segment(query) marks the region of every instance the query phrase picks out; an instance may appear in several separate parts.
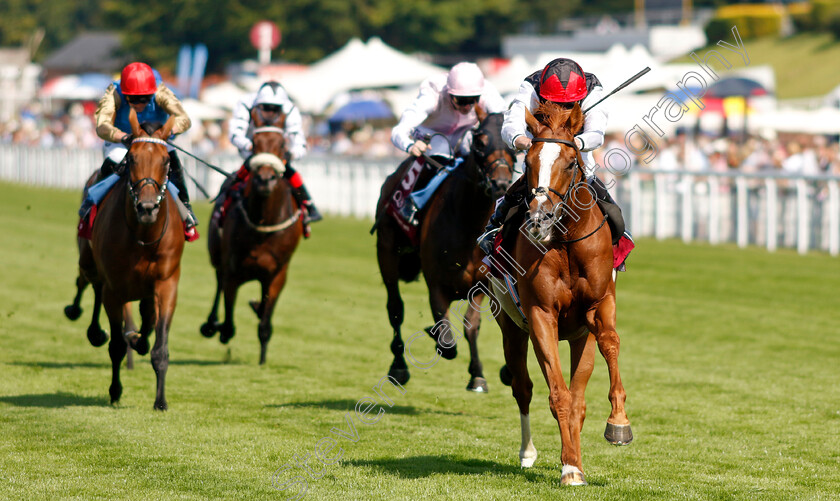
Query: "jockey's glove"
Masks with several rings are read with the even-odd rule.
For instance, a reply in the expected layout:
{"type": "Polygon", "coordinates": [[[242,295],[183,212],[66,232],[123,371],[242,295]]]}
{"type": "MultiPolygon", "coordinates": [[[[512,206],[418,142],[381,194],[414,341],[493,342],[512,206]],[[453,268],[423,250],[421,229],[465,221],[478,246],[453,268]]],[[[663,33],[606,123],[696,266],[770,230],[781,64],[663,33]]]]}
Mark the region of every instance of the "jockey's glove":
{"type": "Polygon", "coordinates": [[[127,134],[121,138],[120,141],[126,148],[130,148],[133,140],[134,138],[133,134],[127,134]]]}

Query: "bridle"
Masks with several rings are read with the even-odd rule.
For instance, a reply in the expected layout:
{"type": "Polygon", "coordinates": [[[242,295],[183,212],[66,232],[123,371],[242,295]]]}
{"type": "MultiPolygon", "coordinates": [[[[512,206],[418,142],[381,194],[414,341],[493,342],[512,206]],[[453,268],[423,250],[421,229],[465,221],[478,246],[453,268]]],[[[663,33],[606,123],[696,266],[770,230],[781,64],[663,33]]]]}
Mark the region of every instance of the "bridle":
{"type": "MultiPolygon", "coordinates": [[[[158,209],[166,194],[169,173],[168,168],[163,183],[149,177],[143,178],[132,184],[130,174],[133,163],[133,156],[127,155],[128,180],[127,185],[127,189],[133,203],[134,210],[136,212],[140,202],[139,197],[139,193],[145,186],[150,184],[154,186],[157,192],[154,205],[154,209],[158,209]]],[[[168,228],[169,216],[169,211],[166,209],[164,224],[159,236],[153,242],[147,242],[137,239],[137,243],[141,246],[149,246],[154,245],[161,241],[168,228]]],[[[165,140],[149,137],[140,137],[133,139],[132,144],[139,143],[149,143],[160,144],[164,146],[169,145],[165,140]]]]}
{"type": "MultiPolygon", "coordinates": [[[[471,146],[471,151],[476,161],[476,169],[480,178],[478,184],[484,191],[486,195],[491,196],[494,188],[494,176],[498,168],[503,167],[509,170],[512,176],[514,172],[514,166],[502,155],[497,158],[485,166],[484,164],[489,156],[495,152],[500,150],[489,148],[490,152],[482,150],[478,150],[471,146]]],[[[491,138],[491,134],[485,129],[481,127],[474,130],[473,135],[483,134],[491,138]]],[[[515,157],[515,155],[510,156],[515,157]]]]}
{"type": "MultiPolygon", "coordinates": [[[[578,174],[583,181],[585,176],[581,167],[582,160],[580,151],[576,144],[572,141],[556,138],[532,138],[532,143],[540,142],[561,144],[573,148],[575,152],[575,159],[573,165],[572,179],[565,193],[561,193],[549,186],[545,187],[540,186],[527,190],[526,195],[526,199],[529,203],[538,196],[542,195],[551,200],[548,191],[561,198],[562,207],[568,207],[573,189],[577,184],[578,174]]],[[[605,214],[599,226],[591,232],[582,237],[566,240],[556,241],[556,243],[574,243],[585,239],[593,235],[604,226],[607,220],[607,215],[605,214]]],[[[550,218],[555,216],[554,212],[552,211],[545,215],[550,218]]],[[[558,220],[562,219],[564,212],[557,216],[558,220]]],[[[528,188],[528,179],[526,175],[525,181],[528,188]]]]}
{"type": "MultiPolygon", "coordinates": [[[[160,204],[165,196],[169,172],[167,167],[167,172],[162,184],[155,179],[148,177],[143,178],[131,184],[130,173],[132,164],[134,164],[132,156],[128,156],[127,165],[129,172],[128,192],[132,199],[135,209],[139,204],[139,193],[145,186],[150,184],[154,186],[157,192],[154,208],[159,208],[160,204]]],[[[132,145],[136,143],[152,143],[167,146],[167,142],[160,139],[148,137],[142,137],[133,139],[132,145]]]]}

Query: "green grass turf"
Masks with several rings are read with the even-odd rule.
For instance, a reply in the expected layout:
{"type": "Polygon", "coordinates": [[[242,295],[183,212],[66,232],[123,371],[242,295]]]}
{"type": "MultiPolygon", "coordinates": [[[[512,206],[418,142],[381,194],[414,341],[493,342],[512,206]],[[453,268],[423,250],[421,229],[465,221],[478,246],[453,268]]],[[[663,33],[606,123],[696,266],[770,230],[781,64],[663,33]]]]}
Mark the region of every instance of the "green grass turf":
{"type": "MultiPolygon", "coordinates": [[[[305,500],[416,499],[499,500],[516,499],[837,499],[840,491],[840,369],[840,342],[837,292],[839,259],[820,254],[811,255],[641,240],[619,282],[619,332],[622,337],[621,365],[636,442],[618,449],[601,438],[608,411],[606,366],[599,357],[588,391],[588,416],[583,433],[583,459],[589,487],[561,488],[559,434],[547,406],[547,389],[532,357],[530,364],[535,385],[531,425],[540,457],[530,471],[518,468],[519,420],[515,402],[496,376],[503,360],[498,327],[486,321],[479,342],[491,393],[468,394],[465,345],[456,361],[442,361],[428,370],[414,369],[404,395],[392,394],[396,404],[374,425],[356,424],[359,441],[340,440],[344,458],[310,483],[305,500]]],[[[91,348],[84,334],[93,298],[87,293],[82,320],[69,322],[61,311],[72,298],[76,256],[74,230],[78,193],[0,184],[0,229],[3,235],[0,278],[0,499],[287,499],[270,485],[271,474],[297,455],[306,456],[333,427],[347,428],[344,416],[388,370],[390,334],[368,221],[329,218],[315,226],[313,239],[302,242],[292,263],[289,281],[274,316],[275,329],[266,366],[259,368],[256,322],[245,301],[258,293],[255,283],[243,289],[237,309],[238,333],[227,348],[197,332],[209,309],[214,283],[203,240],[187,246],[170,344],[171,363],[167,381],[168,413],[153,412],[154,376],[147,357],[137,357],[135,371],[123,371],[124,394],[119,406],[109,406],[110,363],[106,348],[91,348]]],[[[405,335],[431,324],[423,283],[404,286],[407,311],[405,335]]],[[[417,345],[423,355],[431,354],[431,342],[424,338],[417,345]]],[[[564,367],[568,369],[568,346],[561,344],[564,367]]],[[[198,204],[205,223],[209,206],[198,204]]],[[[295,467],[283,479],[304,473],[295,467]]]]}
{"type": "MultiPolygon", "coordinates": [[[[827,33],[805,33],[785,38],[769,37],[743,41],[750,59],[749,66],[769,65],[773,67],[776,79],[776,96],[781,99],[799,98],[825,95],[840,83],[840,65],[827,63],[840,60],[840,43],[827,33]]],[[[713,48],[722,53],[736,69],[744,68],[744,62],[740,55],[716,46],[711,46],[694,51],[701,56],[708,50],[713,48]]],[[[679,62],[693,63],[688,56],[678,59],[679,62]]],[[[714,69],[724,69],[712,58],[714,69]]],[[[724,42],[734,43],[731,35],[724,42]]]]}

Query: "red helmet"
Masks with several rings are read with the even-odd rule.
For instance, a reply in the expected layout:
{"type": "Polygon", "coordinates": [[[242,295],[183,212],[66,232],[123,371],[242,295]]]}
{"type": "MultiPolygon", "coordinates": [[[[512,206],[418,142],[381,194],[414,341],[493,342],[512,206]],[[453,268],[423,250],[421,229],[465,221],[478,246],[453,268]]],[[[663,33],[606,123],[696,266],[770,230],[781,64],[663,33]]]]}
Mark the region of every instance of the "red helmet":
{"type": "Polygon", "coordinates": [[[540,75],[539,86],[539,96],[546,100],[561,103],[569,103],[584,99],[588,93],[585,74],[579,64],[569,59],[559,58],[547,64],[540,75]]]}
{"type": "Polygon", "coordinates": [[[124,95],[144,95],[155,94],[157,87],[157,83],[152,68],[146,64],[141,62],[134,62],[124,67],[121,74],[120,86],[121,90],[124,95]]]}

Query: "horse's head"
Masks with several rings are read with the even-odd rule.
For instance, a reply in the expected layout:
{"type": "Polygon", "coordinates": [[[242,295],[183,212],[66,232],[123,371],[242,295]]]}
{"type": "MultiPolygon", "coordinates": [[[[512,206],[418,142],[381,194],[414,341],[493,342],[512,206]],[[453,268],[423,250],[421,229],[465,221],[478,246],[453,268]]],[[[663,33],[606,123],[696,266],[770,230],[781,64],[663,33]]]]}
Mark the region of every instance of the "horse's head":
{"type": "Polygon", "coordinates": [[[165,124],[139,124],[135,111],[132,109],[129,114],[129,121],[131,125],[134,139],[126,155],[126,160],[129,174],[128,189],[138,220],[142,224],[153,224],[157,219],[161,203],[165,197],[166,187],[168,179],[170,158],[167,149],[167,140],[171,133],[174,123],[174,117],[170,117],[165,124]]]}
{"type": "Polygon", "coordinates": [[[285,165],[279,157],[272,153],[263,152],[255,155],[250,158],[248,165],[250,171],[252,175],[252,188],[262,197],[268,197],[274,191],[280,178],[285,171],[285,165]]]}
{"type": "Polygon", "coordinates": [[[254,154],[265,153],[270,153],[285,161],[288,147],[286,141],[285,130],[286,114],[282,113],[282,108],[278,106],[274,107],[262,106],[264,107],[254,107],[251,111],[251,119],[253,126],[253,136],[252,138],[254,154]]]}
{"type": "Polygon", "coordinates": [[[502,140],[501,129],[504,115],[500,113],[487,114],[480,106],[476,106],[476,111],[480,122],[478,127],[473,132],[471,151],[482,179],[485,190],[490,197],[495,199],[501,196],[506,192],[512,181],[515,158],[515,152],[502,140]]]}
{"type": "Polygon", "coordinates": [[[536,115],[541,117],[540,121],[526,109],[526,124],[534,138],[533,143],[526,155],[526,178],[529,190],[527,195],[529,200],[530,232],[532,237],[544,243],[550,240],[553,223],[560,220],[569,207],[577,200],[575,192],[582,181],[585,186],[585,175],[582,169],[582,160],[578,149],[574,142],[574,136],[582,129],[584,117],[578,103],[571,109],[546,101],[536,111],[536,115]]]}

